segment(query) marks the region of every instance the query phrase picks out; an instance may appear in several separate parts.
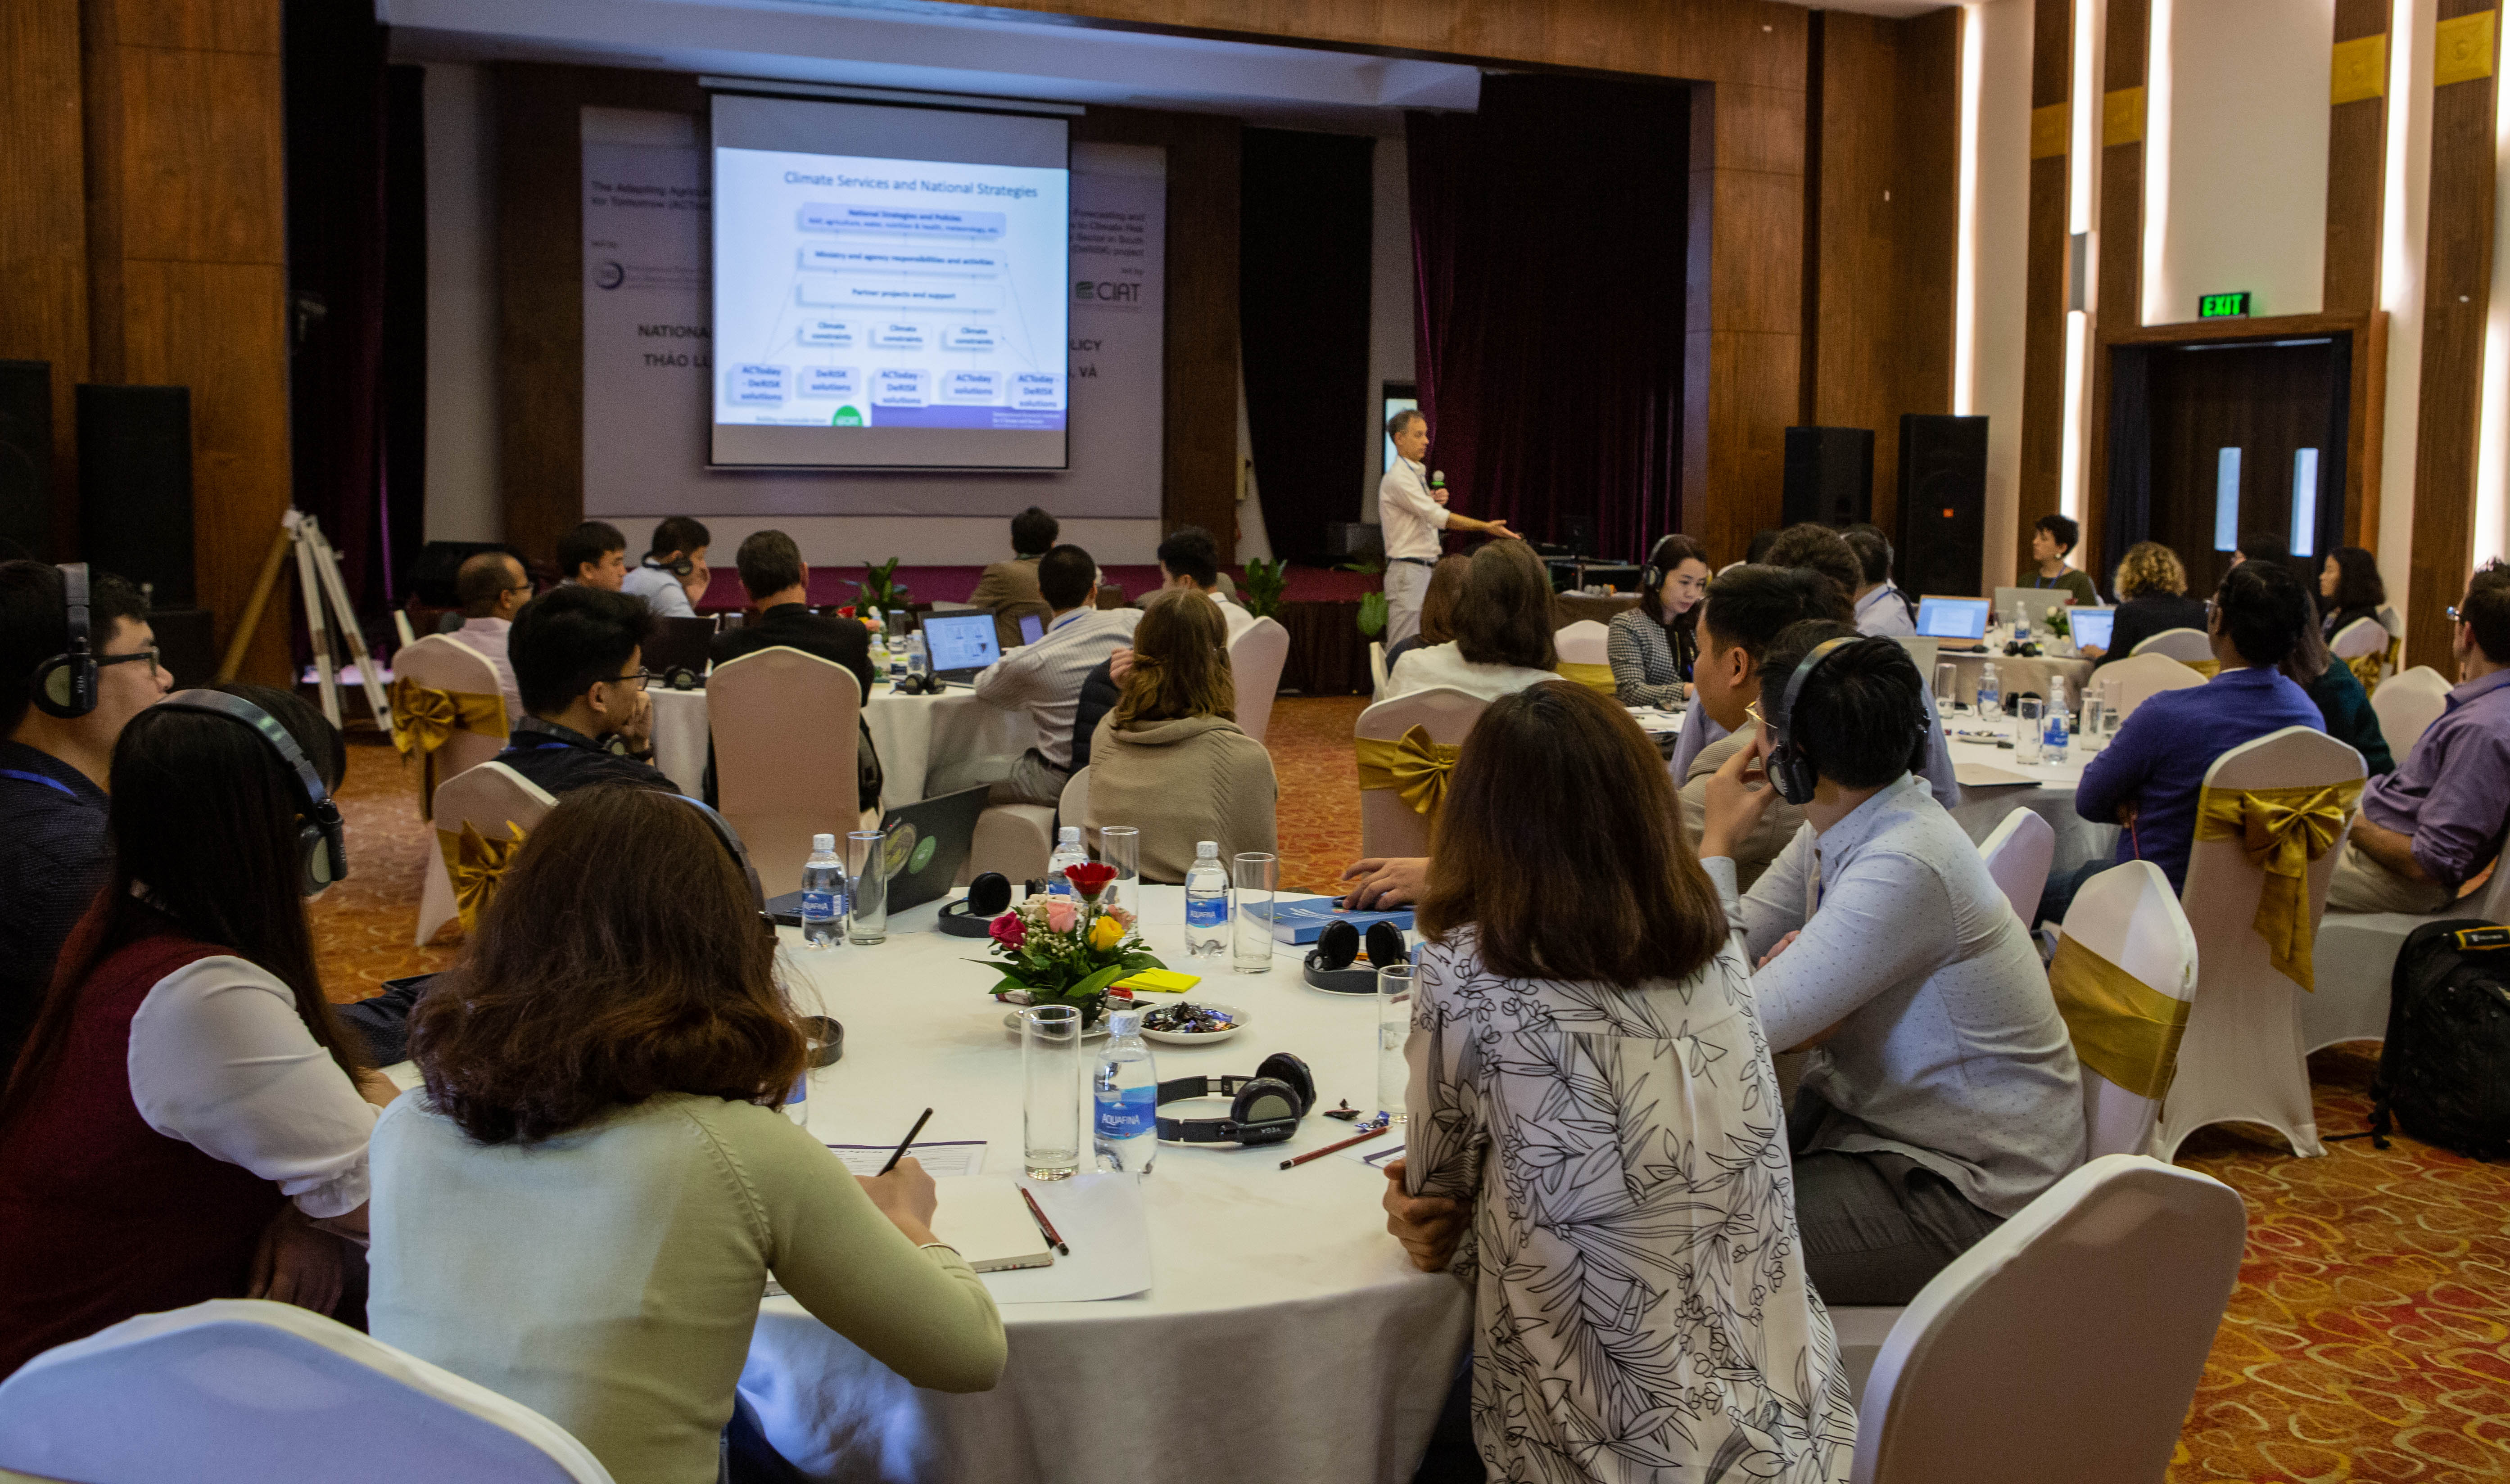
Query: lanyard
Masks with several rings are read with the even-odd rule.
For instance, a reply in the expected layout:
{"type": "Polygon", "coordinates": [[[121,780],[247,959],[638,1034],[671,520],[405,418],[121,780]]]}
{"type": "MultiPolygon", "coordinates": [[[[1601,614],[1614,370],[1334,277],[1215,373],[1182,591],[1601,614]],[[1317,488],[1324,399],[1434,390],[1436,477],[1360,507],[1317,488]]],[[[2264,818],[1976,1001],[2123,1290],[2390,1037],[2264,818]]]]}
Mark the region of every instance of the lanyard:
{"type": "Polygon", "coordinates": [[[75,799],[77,795],[71,788],[59,780],[45,775],[21,770],[0,769],[0,779],[8,779],[36,783],[52,788],[65,796],[75,799]]]}

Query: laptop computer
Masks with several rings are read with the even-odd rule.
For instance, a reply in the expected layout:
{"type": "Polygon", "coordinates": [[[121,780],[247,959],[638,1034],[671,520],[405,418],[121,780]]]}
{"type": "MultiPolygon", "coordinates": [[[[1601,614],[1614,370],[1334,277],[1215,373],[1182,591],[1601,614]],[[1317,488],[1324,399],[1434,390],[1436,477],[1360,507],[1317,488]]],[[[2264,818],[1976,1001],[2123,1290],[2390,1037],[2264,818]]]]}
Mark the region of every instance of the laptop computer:
{"type": "Polygon", "coordinates": [[[2025,615],[2034,630],[2043,629],[2046,614],[2059,607],[2072,605],[2072,594],[2068,590],[1999,587],[1995,590],[1995,611],[2001,622],[2010,623],[2025,615]]]}
{"type": "MultiPolygon", "coordinates": [[[[970,855],[977,819],[986,806],[989,785],[979,786],[896,807],[885,813],[882,828],[887,837],[884,848],[888,885],[887,910],[893,914],[933,901],[951,891],[970,855]]],[[[802,894],[797,892],[773,898],[767,908],[778,925],[798,927],[802,894]]]]}
{"type": "Polygon", "coordinates": [[[1990,605],[1988,599],[1951,596],[1921,595],[1916,623],[1918,635],[1957,644],[1973,643],[1984,639],[1989,619],[1990,605]]]}
{"type": "Polygon", "coordinates": [[[2076,649],[2097,648],[2106,651],[2111,647],[2113,634],[2115,608],[2076,606],[2069,608],[2070,636],[2076,649]]]}
{"type": "Polygon", "coordinates": [[[1045,635],[1045,621],[1038,615],[1031,613],[1020,616],[1017,623],[1023,645],[1038,643],[1045,635]]]}
{"type": "Polygon", "coordinates": [[[695,689],[704,687],[710,643],[718,628],[712,617],[658,617],[642,650],[643,668],[664,678],[660,683],[673,689],[695,689]]]}
{"type": "Polygon", "coordinates": [[[971,679],[1002,657],[994,618],[989,612],[973,611],[965,613],[927,613],[922,624],[930,663],[935,679],[964,682],[971,679]]]}

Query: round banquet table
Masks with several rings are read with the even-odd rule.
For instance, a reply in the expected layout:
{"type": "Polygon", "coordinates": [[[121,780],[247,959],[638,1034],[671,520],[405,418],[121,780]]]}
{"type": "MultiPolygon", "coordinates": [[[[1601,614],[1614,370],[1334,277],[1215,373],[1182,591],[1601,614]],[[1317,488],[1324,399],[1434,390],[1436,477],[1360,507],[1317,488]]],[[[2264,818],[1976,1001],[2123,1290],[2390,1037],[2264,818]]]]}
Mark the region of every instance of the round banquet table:
{"type": "Polygon", "coordinates": [[[2082,690],[2092,671],[2092,661],[2045,656],[2039,658],[2008,657],[1998,653],[1972,653],[1938,651],[1938,663],[1950,662],[1956,665],[1957,701],[1963,705],[1972,704],[1986,664],[1992,660],[1997,666],[2002,693],[2008,697],[2026,692],[2044,698],[2049,695],[2049,678],[2053,675],[2065,677],[2072,705],[2079,706],[2082,690]]]}
{"type": "MultiPolygon", "coordinates": [[[[967,686],[955,685],[935,696],[898,696],[885,681],[875,686],[862,714],[884,769],[883,805],[891,808],[999,780],[1034,740],[1034,726],[1026,712],[1008,710],[983,703],[967,686]]],[[[655,717],[653,740],[656,765],[687,794],[701,798],[709,740],[705,691],[652,690],[655,717]]]]}
{"type": "Polygon", "coordinates": [[[2049,822],[2056,837],[2050,879],[2071,873],[2088,860],[2112,858],[2119,827],[2085,820],[2075,812],[2075,789],[2092,753],[2073,744],[2064,763],[2021,764],[2014,750],[1997,746],[1993,738],[2010,738],[2013,722],[1999,718],[1980,719],[1965,703],[1943,719],[1956,773],[1986,767],[2029,778],[2032,783],[1961,782],[1960,803],[1951,812],[1974,842],[1983,842],[2015,808],[2029,809],[2049,822]]]}
{"type": "MultiPolygon", "coordinates": [[[[765,1300],[742,1383],[772,1443],[808,1476],[818,1479],[1079,1484],[1189,1477],[1261,1484],[1401,1484],[1413,1474],[1466,1345],[1471,1296],[1452,1276],[1416,1272],[1384,1227],[1382,1174],[1338,1154],[1284,1171],[1279,1160],[1350,1136],[1346,1123],[1311,1115],[1286,1146],[1162,1146],[1143,1186],[1152,1255],[1146,1294],[1091,1303],[1004,1304],[1009,1365],[994,1391],[959,1396],[913,1389],[783,1297],[765,1300]]],[[[810,951],[782,931],[796,1001],[846,1025],[845,1057],[812,1076],[811,1130],[830,1143],[891,1143],[928,1103],[935,1112],[921,1140],[986,1139],[985,1173],[1018,1175],[1022,1157],[1020,1048],[992,999],[982,941],[936,934],[932,904],[894,917],[886,943],[810,951]]],[[[1313,1069],[1320,1107],[1374,1104],[1375,1001],[1307,988],[1297,949],[1281,948],[1265,975],[1208,970],[1189,998],[1246,1010],[1248,1028],[1215,1046],[1154,1046],[1160,1077],[1251,1073],[1272,1051],[1294,1051],[1313,1069]]],[[[1143,932],[1152,951],[1184,968],[1182,888],[1142,888],[1143,932]]],[[[1225,1103],[1186,1105],[1192,1116],[1220,1116],[1225,1103]]]]}

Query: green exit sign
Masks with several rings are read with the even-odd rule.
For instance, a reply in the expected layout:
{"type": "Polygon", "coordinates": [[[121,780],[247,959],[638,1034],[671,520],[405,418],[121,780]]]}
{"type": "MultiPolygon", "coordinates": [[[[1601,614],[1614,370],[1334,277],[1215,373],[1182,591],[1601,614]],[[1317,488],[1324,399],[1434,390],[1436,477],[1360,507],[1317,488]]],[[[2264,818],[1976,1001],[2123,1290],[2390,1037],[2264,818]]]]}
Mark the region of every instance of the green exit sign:
{"type": "Polygon", "coordinates": [[[2251,314],[2251,294],[2247,291],[2199,295],[2199,319],[2231,318],[2245,318],[2251,314]]]}

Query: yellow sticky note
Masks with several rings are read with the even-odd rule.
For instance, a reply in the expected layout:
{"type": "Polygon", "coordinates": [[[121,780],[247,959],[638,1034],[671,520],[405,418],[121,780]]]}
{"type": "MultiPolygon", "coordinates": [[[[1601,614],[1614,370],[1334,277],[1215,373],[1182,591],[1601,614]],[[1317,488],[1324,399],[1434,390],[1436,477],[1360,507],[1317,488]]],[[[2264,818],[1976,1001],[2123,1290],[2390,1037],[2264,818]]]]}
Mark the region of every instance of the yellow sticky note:
{"type": "Polygon", "coordinates": [[[1138,971],[1130,977],[1118,981],[1113,987],[1140,992],[1173,993],[1182,994],[1200,982],[1200,976],[1164,969],[1153,969],[1138,971]]]}

